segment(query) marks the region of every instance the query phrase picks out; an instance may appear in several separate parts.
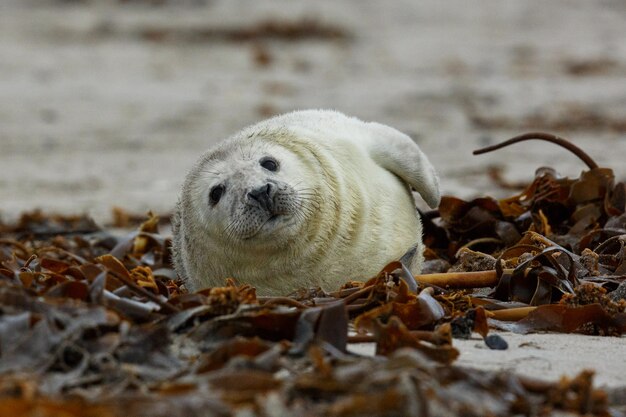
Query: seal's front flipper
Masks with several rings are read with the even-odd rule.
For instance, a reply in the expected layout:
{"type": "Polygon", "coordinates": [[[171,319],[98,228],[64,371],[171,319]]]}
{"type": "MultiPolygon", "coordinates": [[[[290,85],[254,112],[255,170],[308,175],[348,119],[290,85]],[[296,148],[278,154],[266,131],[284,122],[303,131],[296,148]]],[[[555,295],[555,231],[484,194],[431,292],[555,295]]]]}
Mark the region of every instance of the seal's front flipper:
{"type": "Polygon", "coordinates": [[[431,208],[436,208],[440,201],[440,194],[438,177],[432,165],[416,143],[408,136],[388,126],[373,122],[365,124],[369,133],[366,145],[370,155],[377,164],[398,176],[419,193],[431,208]]]}
{"type": "Polygon", "coordinates": [[[406,266],[410,268],[413,264],[414,259],[417,253],[417,245],[413,246],[401,257],[399,261],[406,266]]]}
{"type": "Polygon", "coordinates": [[[420,245],[415,245],[410,248],[399,260],[402,265],[402,272],[399,277],[406,283],[409,289],[412,293],[416,294],[418,290],[418,284],[415,278],[414,273],[418,273],[421,266],[422,261],[420,260],[417,252],[420,245]],[[414,269],[416,269],[416,262],[418,271],[414,269]]]}

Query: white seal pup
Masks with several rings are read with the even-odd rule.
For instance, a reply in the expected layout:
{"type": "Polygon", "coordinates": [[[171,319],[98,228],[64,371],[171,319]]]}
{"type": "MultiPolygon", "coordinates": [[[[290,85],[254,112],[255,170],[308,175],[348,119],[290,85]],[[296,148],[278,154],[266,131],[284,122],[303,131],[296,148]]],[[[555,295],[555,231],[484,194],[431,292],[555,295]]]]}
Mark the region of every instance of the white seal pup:
{"type": "Polygon", "coordinates": [[[402,258],[413,273],[419,273],[423,259],[422,228],[411,190],[415,189],[432,208],[441,201],[437,176],[433,167],[414,141],[406,135],[390,127],[376,123],[367,123],[334,111],[310,110],[289,113],[266,120],[245,129],[205,153],[186,176],[173,221],[173,248],[175,268],[190,290],[223,285],[228,276],[256,287],[260,294],[282,295],[298,288],[318,286],[331,291],[349,280],[365,280],[373,276],[387,263],[402,258]]]}

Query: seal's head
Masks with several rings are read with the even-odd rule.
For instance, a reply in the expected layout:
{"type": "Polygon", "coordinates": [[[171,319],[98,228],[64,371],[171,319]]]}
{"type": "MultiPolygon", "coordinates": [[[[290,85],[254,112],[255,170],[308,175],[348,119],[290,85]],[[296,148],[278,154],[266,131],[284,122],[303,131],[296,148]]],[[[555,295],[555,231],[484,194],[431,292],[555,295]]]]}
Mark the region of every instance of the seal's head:
{"type": "Polygon", "coordinates": [[[193,223],[203,228],[206,238],[226,246],[246,247],[249,251],[260,245],[265,251],[269,246],[278,247],[285,246],[301,232],[316,204],[315,183],[311,182],[308,165],[302,163],[302,158],[285,147],[259,137],[230,141],[205,155],[189,177],[185,185],[188,195],[192,196],[186,209],[188,216],[193,217],[193,223]]]}
{"type": "Polygon", "coordinates": [[[176,269],[190,289],[221,285],[229,276],[254,286],[261,294],[282,293],[304,287],[321,286],[329,290],[350,279],[367,279],[387,263],[401,258],[417,274],[422,261],[421,225],[410,189],[416,189],[430,206],[436,206],[440,198],[435,171],[417,145],[407,136],[389,127],[375,123],[368,123],[330,111],[302,111],[276,117],[245,129],[204,154],[186,177],[173,222],[174,235],[173,250],[176,269]]]}

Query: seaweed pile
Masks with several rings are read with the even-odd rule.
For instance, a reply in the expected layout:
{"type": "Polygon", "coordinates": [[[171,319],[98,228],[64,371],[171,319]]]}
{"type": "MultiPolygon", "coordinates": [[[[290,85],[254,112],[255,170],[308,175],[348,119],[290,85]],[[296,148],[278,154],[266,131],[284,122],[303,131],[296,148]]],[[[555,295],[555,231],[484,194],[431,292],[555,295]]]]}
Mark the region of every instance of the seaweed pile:
{"type": "MultiPolygon", "coordinates": [[[[459,353],[452,338],[469,338],[474,331],[493,349],[506,349],[506,340],[488,332],[494,328],[523,333],[542,330],[616,336],[626,332],[626,192],[624,183],[616,183],[611,169],[600,168],[580,150],[574,149],[590,168],[575,179],[561,178],[551,169],[539,169],[533,182],[518,195],[502,200],[479,198],[468,202],[446,196],[437,212],[423,213],[428,274],[412,276],[399,261],[386,265],[376,277],[364,277],[364,282],[350,282],[330,293],[307,287],[286,296],[259,297],[253,288],[230,279],[223,286],[189,293],[171,268],[171,239],[158,232],[159,217],[151,215],[134,231],[124,235],[100,228],[87,218],[27,213],[15,224],[0,224],[0,416],[318,416],[540,416],[557,411],[572,415],[618,416],[619,410],[608,401],[606,393],[594,387],[592,371],[551,383],[505,373],[463,369],[453,364],[459,353]],[[351,343],[375,342],[377,356],[367,358],[349,352],[351,343]]],[[[571,144],[544,134],[529,134],[511,142],[542,136],[573,149],[571,144]]]]}

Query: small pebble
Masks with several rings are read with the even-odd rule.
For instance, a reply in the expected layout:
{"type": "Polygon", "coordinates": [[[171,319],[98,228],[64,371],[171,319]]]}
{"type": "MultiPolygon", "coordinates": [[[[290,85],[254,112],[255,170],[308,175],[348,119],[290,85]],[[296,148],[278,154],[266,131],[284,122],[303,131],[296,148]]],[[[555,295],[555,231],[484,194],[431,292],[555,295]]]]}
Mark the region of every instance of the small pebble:
{"type": "Polygon", "coordinates": [[[490,334],[484,338],[485,343],[490,349],[495,350],[504,350],[508,349],[508,344],[504,338],[497,334],[490,334]]]}

